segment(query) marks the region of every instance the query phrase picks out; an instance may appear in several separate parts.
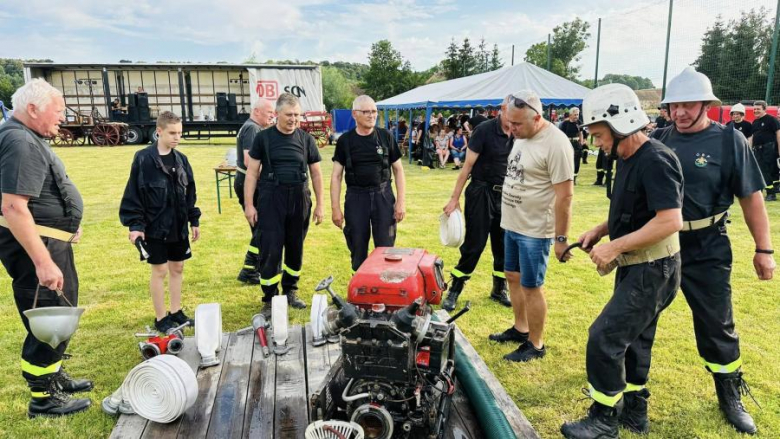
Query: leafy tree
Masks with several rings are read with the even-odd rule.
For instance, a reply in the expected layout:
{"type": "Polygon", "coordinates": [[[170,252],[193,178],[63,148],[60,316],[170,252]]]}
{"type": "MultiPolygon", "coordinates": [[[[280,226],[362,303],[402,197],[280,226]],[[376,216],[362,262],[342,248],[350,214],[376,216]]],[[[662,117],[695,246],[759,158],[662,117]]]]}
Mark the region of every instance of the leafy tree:
{"type": "Polygon", "coordinates": [[[499,49],[497,44],[494,44],[492,52],[490,58],[490,71],[497,70],[503,67],[503,62],[501,61],[499,49]]]}
{"type": "Polygon", "coordinates": [[[460,77],[470,76],[471,75],[478,72],[477,68],[478,64],[474,48],[467,37],[465,37],[463,43],[458,52],[459,67],[461,71],[460,77]]]}
{"type": "Polygon", "coordinates": [[[331,66],[322,66],[322,73],[323,100],[326,107],[329,111],[338,108],[351,108],[352,102],[356,96],[353,90],[352,85],[338,68],[331,66]]]}
{"type": "MultiPolygon", "coordinates": [[[[4,105],[9,108],[11,107],[11,97],[16,90],[24,84],[23,64],[21,60],[15,59],[4,59],[0,58],[0,101],[3,101],[4,105]]],[[[30,60],[30,62],[35,62],[38,60],[30,60]]]]}
{"type": "Polygon", "coordinates": [[[480,41],[475,55],[477,67],[476,68],[476,73],[481,73],[489,71],[489,67],[488,58],[489,54],[487,50],[487,44],[483,36],[480,41]]]}
{"type": "Polygon", "coordinates": [[[404,92],[414,87],[416,82],[409,63],[404,61],[399,51],[395,50],[389,40],[380,40],[372,45],[369,57],[369,66],[359,86],[364,89],[366,93],[378,101],[404,92]]]}
{"type": "Polygon", "coordinates": [[[443,72],[446,79],[452,79],[461,77],[462,70],[459,66],[459,56],[458,47],[455,42],[453,37],[445,53],[445,59],[441,62],[443,72]]]}
{"type": "MultiPolygon", "coordinates": [[[[587,46],[586,40],[591,36],[588,30],[591,25],[578,17],[574,20],[554,27],[550,49],[551,55],[551,71],[561,76],[575,81],[579,74],[580,66],[576,64],[580,59],[580,54],[587,46]]],[[[525,61],[529,62],[543,68],[547,69],[547,41],[532,45],[526,52],[525,61]]]]}

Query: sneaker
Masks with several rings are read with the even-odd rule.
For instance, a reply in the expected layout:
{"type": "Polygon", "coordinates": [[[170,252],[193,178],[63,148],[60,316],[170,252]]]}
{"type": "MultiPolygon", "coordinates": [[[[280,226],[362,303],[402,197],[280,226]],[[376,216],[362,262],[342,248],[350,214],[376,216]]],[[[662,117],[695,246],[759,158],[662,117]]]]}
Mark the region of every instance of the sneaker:
{"type": "Polygon", "coordinates": [[[287,297],[288,301],[288,305],[296,309],[305,309],[307,306],[305,302],[297,297],[297,289],[292,289],[284,293],[287,297]]]}
{"type": "Polygon", "coordinates": [[[92,381],[84,379],[74,379],[67,374],[62,366],[60,370],[53,375],[52,380],[59,390],[66,393],[76,393],[78,392],[91,391],[95,385],[92,381]]]}
{"type": "Polygon", "coordinates": [[[175,313],[169,313],[170,320],[174,322],[178,326],[188,323],[194,328],[195,323],[194,319],[189,318],[183,311],[181,308],[180,310],[175,313]]]}
{"type": "Polygon", "coordinates": [[[514,326],[500,333],[490,334],[489,336],[489,340],[494,341],[501,343],[510,342],[520,343],[524,343],[528,340],[529,334],[528,332],[521,332],[517,330],[514,326]]]}
{"type": "Polygon", "coordinates": [[[163,319],[159,320],[155,320],[154,325],[155,329],[159,332],[166,335],[168,331],[178,326],[171,318],[171,314],[167,314],[163,319]]]}
{"type": "Polygon", "coordinates": [[[530,341],[526,341],[519,346],[516,350],[502,357],[506,360],[516,362],[526,362],[546,356],[546,347],[544,346],[540,349],[536,349],[530,341]]]}

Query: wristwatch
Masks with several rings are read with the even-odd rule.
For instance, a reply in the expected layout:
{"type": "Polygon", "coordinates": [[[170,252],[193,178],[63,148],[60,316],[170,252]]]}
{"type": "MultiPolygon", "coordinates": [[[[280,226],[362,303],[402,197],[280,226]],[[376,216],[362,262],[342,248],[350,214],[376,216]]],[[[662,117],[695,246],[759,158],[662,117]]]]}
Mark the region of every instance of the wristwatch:
{"type": "Polygon", "coordinates": [[[563,235],[559,235],[555,238],[557,242],[563,243],[567,242],[567,236],[563,235]]]}

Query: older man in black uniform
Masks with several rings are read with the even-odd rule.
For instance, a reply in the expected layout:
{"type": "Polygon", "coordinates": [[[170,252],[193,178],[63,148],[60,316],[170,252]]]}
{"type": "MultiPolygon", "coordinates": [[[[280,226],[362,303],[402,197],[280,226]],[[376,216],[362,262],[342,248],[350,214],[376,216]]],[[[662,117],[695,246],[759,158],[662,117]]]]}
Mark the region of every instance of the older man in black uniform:
{"type": "Polygon", "coordinates": [[[780,157],[780,123],[776,118],[766,113],[767,102],[763,101],[756,101],[753,106],[755,118],[752,125],[752,147],[759,164],[766,185],[765,189],[766,193],[765,201],[776,201],[777,194],[780,189],[780,173],[778,165],[778,157],[780,157]]]}
{"type": "Polygon", "coordinates": [[[608,220],[582,235],[579,241],[601,273],[605,274],[617,265],[617,271],[613,296],[590,328],[586,356],[586,364],[590,396],[594,402],[586,418],[562,425],[561,431],[566,438],[617,438],[620,423],[636,433],[648,432],[647,401],[649,393],[644,387],[647,382],[651,359],[651,351],[660,314],[672,301],[680,284],[679,230],[682,226],[682,202],[683,180],[680,163],[672,152],[659,142],[648,138],[642,130],[649,120],[642,110],[637,95],[628,87],[621,84],[611,84],[594,89],[583,101],[584,121],[598,146],[616,160],[618,173],[611,196],[608,220]],[[609,236],[610,242],[595,246],[604,236],[609,236]]]}
{"type": "Polygon", "coordinates": [[[79,284],[71,243],[78,242],[81,232],[80,224],[83,213],[83,203],[79,192],[67,175],[63,163],[54,153],[45,139],[57,136],[60,123],[64,122],[65,104],[61,93],[42,79],[35,79],[20,88],[12,97],[14,116],[0,127],[0,186],[2,213],[0,220],[0,259],[12,280],[14,299],[27,334],[22,347],[21,368],[31,392],[31,400],[28,407],[28,417],[65,415],[87,409],[91,403],[89,399],[72,399],[69,394],[93,389],[92,381],[71,379],[62,367],[62,360],[69,342],[65,341],[55,348],[37,339],[30,332],[29,322],[23,312],[36,306],[43,307],[77,305],[79,284]]]}
{"type": "Polygon", "coordinates": [[[343,230],[351,257],[351,267],[353,274],[368,256],[369,239],[373,235],[374,247],[393,247],[395,242],[398,222],[403,221],[405,214],[405,178],[401,160],[401,152],[391,133],[384,129],[375,126],[378,112],[374,100],[363,94],[354,100],[352,114],[356,122],[356,128],[339,137],[334,154],[330,193],[333,223],[343,230]],[[341,182],[345,173],[347,188],[343,213],[340,207],[341,182]],[[397,200],[393,193],[391,185],[391,168],[395,178],[397,200]]]}
{"type": "Polygon", "coordinates": [[[308,230],[311,213],[311,195],[308,184],[310,174],[315,194],[314,221],[318,226],[323,220],[323,186],[320,165],[321,158],[314,139],[311,135],[298,128],[302,114],[298,98],[290,93],[282,93],[276,103],[277,122],[275,126],[262,131],[257,135],[250,151],[244,190],[246,219],[258,235],[261,252],[259,261],[260,283],[263,293],[263,314],[270,317],[272,297],[278,293],[278,285],[281,281],[282,291],[287,297],[289,306],[300,309],[306,308],[306,303],[297,297],[297,286],[301,273],[304,241],[308,230]],[[253,195],[258,184],[258,194],[255,200],[253,195]]]}
{"type": "Polygon", "coordinates": [[[568,137],[574,151],[574,183],[576,184],[577,177],[580,167],[580,162],[582,158],[584,141],[583,133],[579,125],[579,120],[580,112],[579,108],[575,107],[570,110],[570,111],[567,119],[561,123],[560,128],[566,135],[568,137]]]}
{"type": "MultiPolygon", "coordinates": [[[[234,187],[240,206],[244,209],[244,185],[246,170],[246,164],[249,160],[249,151],[257,134],[272,125],[274,113],[274,107],[272,102],[264,98],[260,98],[252,104],[252,112],[249,118],[241,127],[236,137],[237,157],[236,167],[238,172],[234,181],[234,187]]],[[[250,226],[251,237],[249,246],[245,256],[244,264],[237,278],[239,281],[250,284],[259,284],[259,273],[256,268],[259,258],[259,246],[253,228],[250,226]]]]}
{"type": "Polygon", "coordinates": [[[681,289],[692,311],[697,347],[706,369],[712,373],[720,407],[727,419],[738,431],[752,434],[756,432],[756,426],[742,404],[740,394],[747,387],[742,377],[739,341],[734,325],[730,278],[732,263],[731,245],[727,235],[728,210],[737,197],[756,246],[753,264],[760,281],[771,279],[775,268],[768,218],[761,193],[764,183],[761,172],[744,136],[736,130],[710,121],[706,116],[708,108],[721,103],[713,94],[709,78],[689,67],[669,82],[664,102],[669,104],[674,125],[652,134],[676,153],[680,161],[685,179],[683,214],[684,225],[680,235],[682,262],[681,289]]]}
{"type": "MultiPolygon", "coordinates": [[[[507,292],[504,270],[504,232],[501,226],[501,204],[502,188],[507,168],[507,158],[512,147],[509,141],[510,126],[502,115],[511,95],[504,100],[498,117],[481,123],[474,131],[468,143],[466,158],[458,177],[450,200],[443,209],[448,216],[456,209],[460,210],[460,197],[467,180],[471,177],[471,182],[465,192],[465,213],[466,231],[464,243],[460,247],[461,258],[452,271],[453,280],[446,298],[442,304],[442,308],[448,311],[454,310],[459,296],[462,292],[466,282],[471,278],[489,237],[493,256],[493,288],[490,294],[491,299],[507,307],[511,307],[507,292]]],[[[527,334],[511,334],[514,338],[504,340],[522,342],[527,339],[527,334]]]]}

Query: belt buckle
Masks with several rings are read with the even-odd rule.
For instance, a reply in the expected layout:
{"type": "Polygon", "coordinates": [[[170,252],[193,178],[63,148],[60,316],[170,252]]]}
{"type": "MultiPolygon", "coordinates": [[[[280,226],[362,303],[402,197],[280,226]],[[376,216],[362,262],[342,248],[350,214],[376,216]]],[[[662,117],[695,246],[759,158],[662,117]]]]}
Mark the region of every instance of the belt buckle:
{"type": "Polygon", "coordinates": [[[502,192],[503,186],[501,185],[493,185],[491,189],[497,192],[502,192]]]}

